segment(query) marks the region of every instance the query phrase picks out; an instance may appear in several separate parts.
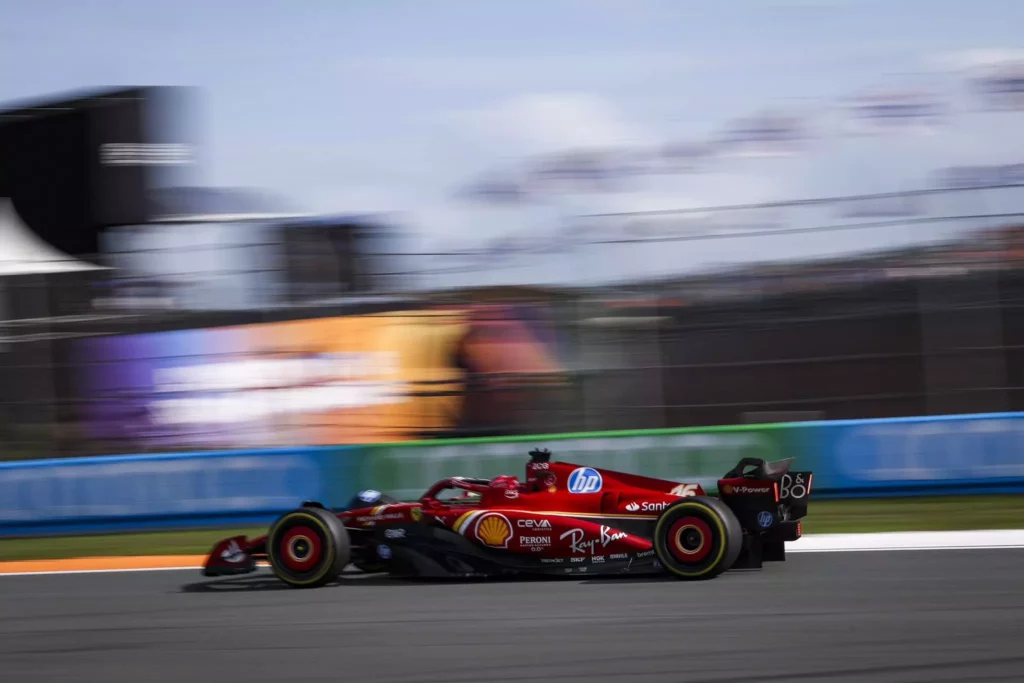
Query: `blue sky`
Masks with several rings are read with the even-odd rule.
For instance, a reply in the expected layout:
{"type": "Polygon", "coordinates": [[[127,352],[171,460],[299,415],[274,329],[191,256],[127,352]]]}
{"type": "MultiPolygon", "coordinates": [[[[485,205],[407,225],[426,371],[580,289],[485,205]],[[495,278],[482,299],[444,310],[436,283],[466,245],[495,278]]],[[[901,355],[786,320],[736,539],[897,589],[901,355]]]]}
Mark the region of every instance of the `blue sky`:
{"type": "MultiPolygon", "coordinates": [[[[979,66],[1024,55],[1024,4],[1018,1],[670,0],[520,0],[351,1],[39,0],[6,6],[0,29],[0,102],[96,85],[144,84],[201,86],[197,110],[203,152],[196,180],[204,184],[261,187],[283,194],[304,211],[396,211],[405,225],[432,240],[451,245],[502,235],[550,233],[566,214],[715,205],[905,189],[926,185],[933,170],[955,164],[1009,164],[1024,161],[1019,114],[980,112],[965,92],[965,79],[979,66]],[[530,208],[492,209],[457,200],[455,190],[487,171],[525,169],[527,160],[569,148],[650,146],[707,141],[738,119],[769,111],[792,112],[816,132],[795,154],[776,158],[723,158],[709,172],[635,179],[614,195],[580,193],[547,198],[530,208]],[[835,134],[846,98],[877,90],[924,91],[953,110],[927,135],[904,130],[866,137],[835,134]]],[[[775,239],[770,246],[689,247],[660,265],[717,263],[738,253],[789,255],[797,244],[775,239]]],[[[861,234],[853,246],[886,242],[880,235],[861,234]]]]}

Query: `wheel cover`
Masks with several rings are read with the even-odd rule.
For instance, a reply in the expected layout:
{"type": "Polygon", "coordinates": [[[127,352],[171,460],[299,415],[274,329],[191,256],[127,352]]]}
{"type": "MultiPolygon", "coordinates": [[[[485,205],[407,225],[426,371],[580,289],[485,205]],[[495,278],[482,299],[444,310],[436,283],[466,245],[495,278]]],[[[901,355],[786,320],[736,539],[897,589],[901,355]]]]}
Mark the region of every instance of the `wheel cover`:
{"type": "Polygon", "coordinates": [[[323,550],[323,545],[320,537],[314,529],[304,525],[298,525],[288,529],[282,536],[279,545],[279,554],[284,564],[289,570],[299,573],[305,573],[314,568],[320,560],[323,550]]]}
{"type": "Polygon", "coordinates": [[[686,516],[675,521],[670,528],[667,535],[667,547],[673,558],[683,564],[695,564],[704,560],[710,552],[713,544],[712,532],[708,524],[702,519],[692,516],[686,516]]]}

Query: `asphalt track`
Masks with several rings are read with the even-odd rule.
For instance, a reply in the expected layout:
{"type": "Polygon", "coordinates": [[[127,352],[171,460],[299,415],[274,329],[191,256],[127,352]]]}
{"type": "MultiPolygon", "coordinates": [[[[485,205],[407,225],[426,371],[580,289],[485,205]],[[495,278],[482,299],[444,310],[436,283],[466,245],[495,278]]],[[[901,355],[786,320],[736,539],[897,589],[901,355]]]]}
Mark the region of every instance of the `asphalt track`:
{"type": "Polygon", "coordinates": [[[289,590],[264,574],[234,580],[205,580],[192,570],[126,573],[1,577],[0,582],[0,679],[14,683],[37,681],[249,683],[268,681],[389,683],[536,682],[810,681],[851,682],[1021,681],[1024,677],[1024,549],[797,554],[762,571],[731,572],[713,581],[697,583],[620,578],[456,583],[398,582],[377,577],[346,578],[337,585],[315,590],[289,590]]]}

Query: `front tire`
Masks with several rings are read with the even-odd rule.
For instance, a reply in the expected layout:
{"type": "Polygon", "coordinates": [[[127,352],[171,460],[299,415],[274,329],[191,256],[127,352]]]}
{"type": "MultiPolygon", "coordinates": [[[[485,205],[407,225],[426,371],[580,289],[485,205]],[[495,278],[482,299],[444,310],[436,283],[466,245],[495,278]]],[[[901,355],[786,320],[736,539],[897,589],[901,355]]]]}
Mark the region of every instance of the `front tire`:
{"type": "Polygon", "coordinates": [[[655,554],[665,569],[676,578],[690,580],[700,580],[713,578],[732,567],[741,552],[743,541],[743,532],[738,520],[730,509],[719,500],[706,497],[692,497],[678,502],[664,510],[656,522],[653,538],[655,554]]]}
{"type": "Polygon", "coordinates": [[[289,586],[300,588],[320,587],[336,579],[342,572],[349,562],[351,553],[349,536],[342,522],[331,512],[320,508],[304,507],[286,513],[273,524],[267,537],[266,549],[268,560],[275,574],[289,586]]]}

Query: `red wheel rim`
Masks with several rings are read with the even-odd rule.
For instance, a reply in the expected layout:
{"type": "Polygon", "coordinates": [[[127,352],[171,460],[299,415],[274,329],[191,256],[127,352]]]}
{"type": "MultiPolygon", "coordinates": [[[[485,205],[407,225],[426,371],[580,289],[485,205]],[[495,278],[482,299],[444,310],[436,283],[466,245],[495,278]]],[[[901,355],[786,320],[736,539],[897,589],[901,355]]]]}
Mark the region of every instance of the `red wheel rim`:
{"type": "Polygon", "coordinates": [[[280,556],[288,568],[297,572],[305,572],[315,567],[320,558],[322,551],[322,545],[319,537],[313,529],[305,526],[295,526],[288,529],[283,536],[279,544],[280,556]]]}
{"type": "Polygon", "coordinates": [[[698,563],[705,559],[712,549],[712,535],[711,530],[707,523],[696,517],[683,517],[672,524],[669,530],[667,541],[668,548],[673,557],[680,562],[686,564],[698,563]]]}

